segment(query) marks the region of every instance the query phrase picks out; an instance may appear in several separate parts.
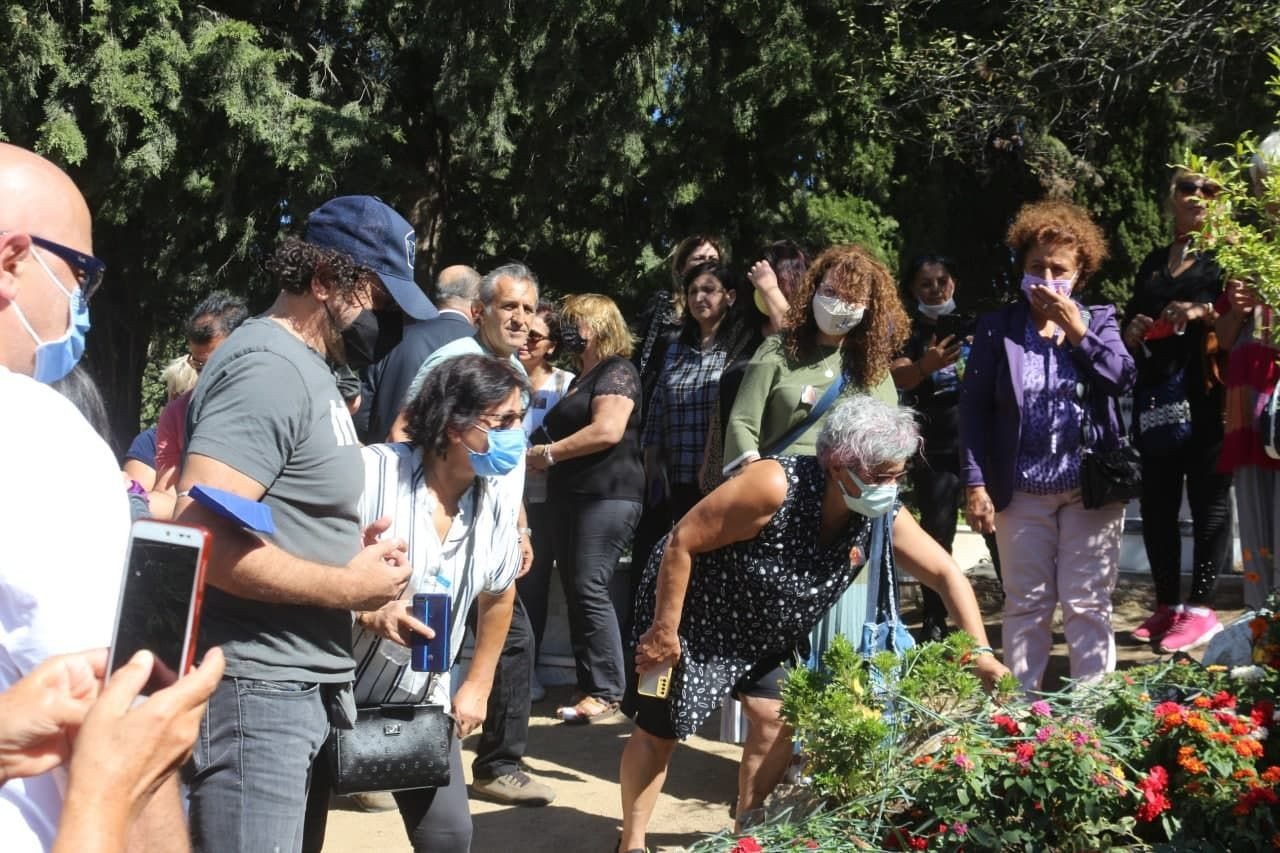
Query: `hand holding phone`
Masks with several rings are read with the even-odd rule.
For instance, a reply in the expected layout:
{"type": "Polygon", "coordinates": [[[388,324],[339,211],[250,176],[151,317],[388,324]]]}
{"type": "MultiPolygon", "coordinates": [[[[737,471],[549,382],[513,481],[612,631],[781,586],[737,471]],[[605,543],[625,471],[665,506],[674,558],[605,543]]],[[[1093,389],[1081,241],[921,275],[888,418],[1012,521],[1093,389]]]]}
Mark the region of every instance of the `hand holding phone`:
{"type": "Polygon", "coordinates": [[[195,656],[203,592],[209,532],[202,527],[174,522],[139,519],[132,528],[107,669],[107,678],[142,650],[153,652],[155,658],[150,677],[141,691],[145,696],[169,686],[191,670],[195,656]]]}
{"type": "Polygon", "coordinates": [[[637,692],[641,695],[662,699],[666,699],[669,694],[670,680],[673,670],[671,666],[664,668],[657,668],[640,674],[637,692]]]}
{"type": "Polygon", "coordinates": [[[413,596],[411,612],[413,617],[429,627],[435,635],[430,639],[419,633],[413,633],[411,647],[411,669],[421,672],[446,672],[450,669],[449,650],[450,621],[452,601],[447,593],[420,593],[413,596]]]}

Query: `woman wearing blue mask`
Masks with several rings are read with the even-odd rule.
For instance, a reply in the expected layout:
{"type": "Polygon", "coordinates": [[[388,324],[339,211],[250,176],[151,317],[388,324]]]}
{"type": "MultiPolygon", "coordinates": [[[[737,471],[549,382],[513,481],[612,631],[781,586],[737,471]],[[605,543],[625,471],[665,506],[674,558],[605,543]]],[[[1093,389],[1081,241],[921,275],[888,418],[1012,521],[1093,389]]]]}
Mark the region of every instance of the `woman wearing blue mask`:
{"type": "MultiPolygon", "coordinates": [[[[525,402],[529,392],[527,379],[506,360],[468,353],[432,368],[406,410],[408,442],[369,445],[362,450],[365,481],[360,507],[362,526],[390,522],[383,535],[405,541],[412,574],[402,596],[377,610],[355,613],[352,646],[355,660],[354,691],[358,707],[388,703],[439,704],[452,714],[458,735],[451,742],[449,783],[443,787],[395,791],[394,796],[414,851],[469,851],[473,832],[459,742],[482,724],[516,598],[515,578],[521,564],[516,501],[512,500],[501,479],[523,455],[525,402]],[[453,690],[448,669],[439,675],[411,670],[408,650],[416,633],[433,638],[431,629],[411,615],[411,601],[416,593],[447,594],[450,599],[447,650],[448,664],[456,663],[467,631],[467,614],[476,602],[475,649],[465,680],[453,690]]],[[[328,757],[323,755],[313,764],[306,850],[322,847],[330,781],[328,757]]]]}
{"type": "Polygon", "coordinates": [[[614,301],[599,293],[567,296],[561,314],[561,347],[577,361],[578,374],[566,393],[547,413],[527,455],[530,469],[548,472],[548,502],[557,509],[550,536],[568,607],[570,637],[575,656],[578,696],[572,704],[558,709],[557,715],[567,723],[587,723],[614,715],[624,692],[625,675],[620,627],[608,584],[627,545],[631,542],[640,513],[644,482],[640,445],[641,376],[629,359],[634,341],[614,301]]]}
{"type": "MultiPolygon", "coordinates": [[[[620,851],[643,850],[645,829],[677,740],[690,736],[731,690],[736,692],[787,661],[812,628],[866,566],[873,519],[893,513],[893,556],[880,567],[890,571],[894,562],[941,594],[957,624],[986,646],[986,633],[971,586],[944,550],[926,534],[898,502],[898,483],[919,446],[919,429],[911,410],[857,394],[835,408],[821,426],[814,455],[766,457],[704,497],[678,524],[654,552],[645,570],[636,607],[638,637],[634,666],[639,673],[673,668],[667,700],[641,695],[631,687],[624,707],[637,723],[623,753],[620,772],[624,822],[620,851]]],[[[760,804],[780,777],[791,756],[790,730],[784,729],[772,744],[753,790],[740,793],[736,814],[743,815],[760,804]]],[[[977,672],[989,687],[1007,671],[986,647],[976,657],[977,672]]]]}
{"type": "Polygon", "coordinates": [[[1125,437],[1117,400],[1133,386],[1136,367],[1121,338],[1113,305],[1083,306],[1072,297],[1098,269],[1108,253],[1103,233],[1083,209],[1066,202],[1048,201],[1025,205],[1005,236],[1023,272],[1020,300],[980,318],[965,373],[960,400],[961,468],[966,490],[966,517],[975,532],[995,534],[1003,566],[1005,652],[1011,668],[1026,690],[1038,690],[1053,646],[1052,615],[1061,603],[1072,679],[1091,678],[1115,669],[1115,650],[1111,619],[1111,593],[1116,581],[1124,512],[1121,502],[1086,510],[1080,490],[1083,453],[1089,445],[1101,451],[1117,448],[1125,437]]]}

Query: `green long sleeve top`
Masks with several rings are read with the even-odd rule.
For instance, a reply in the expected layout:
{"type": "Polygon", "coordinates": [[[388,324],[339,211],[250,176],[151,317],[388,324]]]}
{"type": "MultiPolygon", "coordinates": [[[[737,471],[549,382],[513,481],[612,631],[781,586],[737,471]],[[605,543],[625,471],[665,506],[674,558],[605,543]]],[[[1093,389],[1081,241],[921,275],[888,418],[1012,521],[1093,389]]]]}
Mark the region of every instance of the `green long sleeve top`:
{"type": "MultiPolygon", "coordinates": [[[[726,472],[741,464],[744,454],[763,453],[805,420],[812,408],[835,379],[841,368],[841,355],[838,347],[819,347],[812,357],[799,364],[790,364],[780,335],[772,335],[764,341],[747,367],[726,428],[723,457],[726,461],[726,472]]],[[[891,376],[887,375],[869,391],[847,382],[836,403],[858,393],[869,393],[874,397],[894,404],[898,402],[897,392],[891,376]]],[[[817,435],[825,418],[825,413],[784,451],[789,455],[814,455],[817,435]]]]}

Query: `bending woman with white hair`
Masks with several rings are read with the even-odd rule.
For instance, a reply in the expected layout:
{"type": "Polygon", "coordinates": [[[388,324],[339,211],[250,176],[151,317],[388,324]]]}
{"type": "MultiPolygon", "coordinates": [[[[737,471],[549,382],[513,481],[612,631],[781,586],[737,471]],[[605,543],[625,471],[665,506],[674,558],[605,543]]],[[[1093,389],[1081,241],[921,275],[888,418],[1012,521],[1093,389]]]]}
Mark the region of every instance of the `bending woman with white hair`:
{"type": "MultiPolygon", "coordinates": [[[[677,740],[690,736],[720,704],[725,693],[779,667],[852,582],[867,561],[873,519],[893,512],[893,557],[899,565],[941,595],[956,625],[987,646],[983,623],[972,589],[947,552],[926,534],[897,500],[897,483],[919,446],[919,431],[912,411],[859,394],[838,407],[828,418],[817,439],[816,457],[774,457],[756,462],[703,498],[656,548],[644,572],[635,606],[637,630],[648,626],[636,643],[635,669],[641,673],[673,667],[668,700],[642,696],[630,684],[623,708],[637,723],[622,755],[620,774],[624,823],[620,851],[643,850],[645,831],[677,740]]],[[[977,672],[989,687],[1008,670],[988,651],[976,657],[977,672]]],[[[769,753],[789,758],[791,731],[784,727],[769,753]]],[[[738,815],[760,804],[739,802],[738,815]]]]}

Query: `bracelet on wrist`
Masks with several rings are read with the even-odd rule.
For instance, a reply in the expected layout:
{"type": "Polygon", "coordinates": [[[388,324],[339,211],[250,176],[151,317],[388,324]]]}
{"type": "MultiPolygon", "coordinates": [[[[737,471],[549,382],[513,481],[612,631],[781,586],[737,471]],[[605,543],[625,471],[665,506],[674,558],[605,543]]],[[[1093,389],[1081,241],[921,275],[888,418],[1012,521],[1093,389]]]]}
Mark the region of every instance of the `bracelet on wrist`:
{"type": "Polygon", "coordinates": [[[992,647],[988,646],[978,646],[973,649],[971,653],[976,656],[987,654],[994,656],[994,651],[992,647]]]}
{"type": "Polygon", "coordinates": [[[527,539],[531,538],[532,530],[528,527],[519,527],[518,530],[519,535],[527,539]]]}

